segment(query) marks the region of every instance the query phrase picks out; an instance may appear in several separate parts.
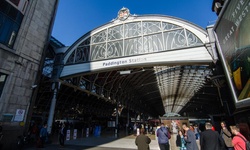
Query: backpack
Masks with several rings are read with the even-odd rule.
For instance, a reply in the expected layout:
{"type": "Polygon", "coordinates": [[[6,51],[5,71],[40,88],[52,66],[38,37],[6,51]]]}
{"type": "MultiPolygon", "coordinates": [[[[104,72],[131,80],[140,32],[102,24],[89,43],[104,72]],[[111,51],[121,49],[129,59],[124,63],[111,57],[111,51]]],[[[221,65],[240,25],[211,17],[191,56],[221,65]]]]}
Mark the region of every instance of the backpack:
{"type": "Polygon", "coordinates": [[[239,137],[244,141],[246,146],[246,150],[250,150],[250,142],[242,137],[243,136],[237,135],[239,137]]]}

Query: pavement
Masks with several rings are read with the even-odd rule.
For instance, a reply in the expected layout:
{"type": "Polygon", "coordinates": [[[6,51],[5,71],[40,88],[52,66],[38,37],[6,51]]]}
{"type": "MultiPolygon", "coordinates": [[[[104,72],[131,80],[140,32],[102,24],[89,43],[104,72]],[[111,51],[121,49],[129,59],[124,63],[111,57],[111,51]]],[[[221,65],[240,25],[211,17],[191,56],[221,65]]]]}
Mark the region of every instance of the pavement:
{"type": "MultiPolygon", "coordinates": [[[[136,136],[134,135],[129,135],[125,136],[125,135],[119,137],[115,137],[114,135],[107,134],[103,134],[99,136],[80,137],[75,139],[71,138],[70,140],[65,140],[65,144],[62,148],[59,144],[59,140],[58,142],[57,136],[52,137],[52,142],[49,144],[45,144],[44,148],[36,148],[36,147],[35,143],[29,145],[25,145],[23,149],[28,150],[32,150],[36,149],[47,150],[137,150],[137,146],[135,144],[135,140],[136,136]]],[[[157,140],[155,140],[155,135],[148,134],[151,140],[150,147],[151,150],[159,150],[159,146],[158,145],[157,140]]]]}
{"type": "MultiPolygon", "coordinates": [[[[49,144],[45,144],[45,148],[36,148],[35,144],[26,145],[23,149],[28,150],[33,150],[37,149],[46,150],[137,150],[137,146],[135,144],[135,140],[136,136],[134,135],[130,135],[118,137],[116,137],[112,135],[103,134],[99,136],[95,136],[83,137],[80,136],[74,140],[71,136],[70,140],[66,140],[64,145],[62,148],[59,144],[59,142],[56,135],[52,138],[52,142],[49,144]]],[[[152,134],[146,134],[150,137],[151,141],[150,145],[150,150],[160,150],[158,144],[157,138],[152,134]]],[[[176,133],[171,135],[170,144],[170,150],[178,150],[180,149],[175,146],[176,137],[176,133]]]]}

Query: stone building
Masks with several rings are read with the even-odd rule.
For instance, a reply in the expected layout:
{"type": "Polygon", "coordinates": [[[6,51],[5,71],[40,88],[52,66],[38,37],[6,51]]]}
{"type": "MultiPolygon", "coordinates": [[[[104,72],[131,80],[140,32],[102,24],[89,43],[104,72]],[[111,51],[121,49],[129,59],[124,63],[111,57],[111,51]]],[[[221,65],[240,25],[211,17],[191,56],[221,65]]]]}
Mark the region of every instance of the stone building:
{"type": "Polygon", "coordinates": [[[58,0],[0,0],[0,117],[1,125],[3,128],[3,132],[4,136],[0,144],[4,143],[4,149],[14,149],[13,144],[16,140],[17,136],[22,134],[29,124],[30,110],[29,110],[32,106],[32,100],[34,97],[42,70],[43,66],[42,66],[45,56],[45,51],[48,46],[58,3],[58,0]]]}

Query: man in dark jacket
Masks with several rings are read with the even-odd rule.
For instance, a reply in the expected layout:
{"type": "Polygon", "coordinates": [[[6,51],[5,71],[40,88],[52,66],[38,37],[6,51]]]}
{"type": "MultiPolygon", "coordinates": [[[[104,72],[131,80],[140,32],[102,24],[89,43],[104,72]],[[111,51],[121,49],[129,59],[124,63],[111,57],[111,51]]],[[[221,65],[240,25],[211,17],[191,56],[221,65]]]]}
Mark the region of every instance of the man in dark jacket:
{"type": "Polygon", "coordinates": [[[164,123],[162,123],[160,128],[158,129],[157,129],[156,133],[157,131],[158,142],[160,149],[161,150],[169,150],[170,147],[169,142],[168,135],[168,131],[166,127],[165,128],[164,123]]]}
{"type": "Polygon", "coordinates": [[[145,131],[143,127],[141,130],[140,128],[140,135],[137,136],[135,142],[136,146],[137,144],[138,150],[150,150],[149,143],[150,145],[151,139],[147,136],[145,135],[145,131]]]}
{"type": "Polygon", "coordinates": [[[212,128],[212,124],[210,123],[206,123],[205,126],[206,130],[201,133],[200,140],[200,144],[201,150],[219,150],[223,149],[224,145],[223,139],[222,139],[217,131],[213,131],[212,128]]]}

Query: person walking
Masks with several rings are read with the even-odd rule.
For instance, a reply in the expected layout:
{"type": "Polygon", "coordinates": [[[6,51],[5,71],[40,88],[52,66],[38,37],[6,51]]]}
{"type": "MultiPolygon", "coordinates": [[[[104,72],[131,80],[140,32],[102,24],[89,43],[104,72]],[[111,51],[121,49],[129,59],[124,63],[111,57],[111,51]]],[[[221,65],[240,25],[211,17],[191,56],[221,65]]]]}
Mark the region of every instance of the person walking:
{"type": "Polygon", "coordinates": [[[180,148],[180,150],[186,150],[186,145],[185,147],[186,143],[184,139],[183,131],[181,130],[179,130],[177,135],[176,138],[176,146],[180,148]]]}
{"type": "Polygon", "coordinates": [[[170,147],[169,142],[168,134],[169,134],[167,129],[164,125],[164,123],[161,123],[161,125],[159,129],[157,129],[157,134],[156,134],[158,138],[158,142],[160,149],[161,150],[169,150],[170,147]]]}
{"type": "Polygon", "coordinates": [[[224,141],[225,145],[225,149],[228,150],[234,150],[232,143],[232,135],[231,133],[227,128],[226,124],[223,120],[221,123],[221,130],[220,135],[224,141]]]}
{"type": "Polygon", "coordinates": [[[194,127],[194,131],[196,138],[196,140],[198,140],[200,136],[200,132],[199,128],[197,124],[195,124],[194,127]]]}
{"type": "Polygon", "coordinates": [[[224,143],[223,139],[222,139],[217,131],[213,131],[212,129],[212,125],[211,123],[207,123],[206,122],[205,127],[206,130],[201,133],[200,138],[200,146],[201,150],[220,150],[224,148],[224,143]]]}
{"type": "Polygon", "coordinates": [[[230,127],[232,134],[233,134],[235,135],[232,140],[232,144],[235,150],[246,150],[246,142],[245,144],[246,139],[240,132],[240,130],[238,126],[237,125],[235,126],[230,126],[230,127]]]}
{"type": "Polygon", "coordinates": [[[149,143],[150,145],[151,139],[147,136],[145,135],[145,131],[143,127],[141,130],[140,128],[140,135],[137,136],[135,140],[135,144],[137,145],[138,149],[139,150],[150,150],[149,143]]]}
{"type": "Polygon", "coordinates": [[[188,128],[187,126],[188,125],[184,123],[182,126],[182,127],[185,131],[185,134],[184,139],[186,143],[186,146],[187,150],[199,150],[198,146],[196,142],[196,140],[195,133],[188,128]]]}
{"type": "Polygon", "coordinates": [[[59,132],[59,140],[60,146],[62,146],[63,148],[64,144],[65,138],[66,137],[66,133],[67,129],[66,130],[65,124],[62,124],[62,126],[59,132]]]}
{"type": "Polygon", "coordinates": [[[39,146],[39,147],[43,148],[45,143],[48,139],[47,125],[47,123],[45,123],[41,129],[40,132],[40,138],[41,142],[39,146]]]}

